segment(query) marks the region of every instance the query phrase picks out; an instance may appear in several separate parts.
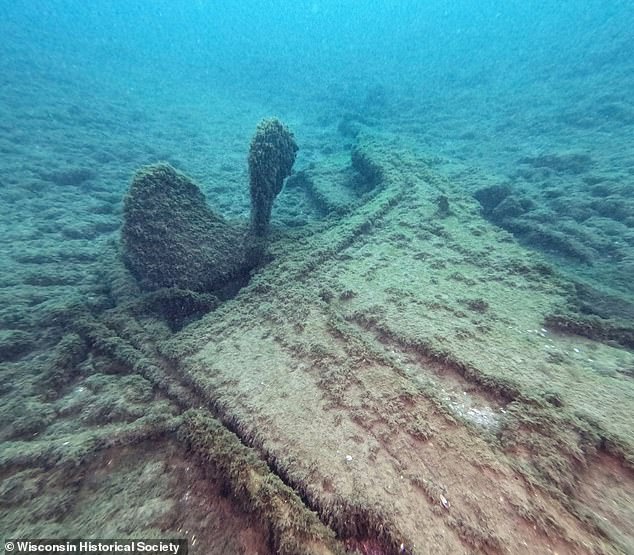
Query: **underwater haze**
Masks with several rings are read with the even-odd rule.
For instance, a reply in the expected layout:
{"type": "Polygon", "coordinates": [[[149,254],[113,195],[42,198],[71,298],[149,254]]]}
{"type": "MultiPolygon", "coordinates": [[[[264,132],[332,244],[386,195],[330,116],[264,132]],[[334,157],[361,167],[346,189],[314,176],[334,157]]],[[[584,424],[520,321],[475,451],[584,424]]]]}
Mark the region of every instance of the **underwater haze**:
{"type": "MultiPolygon", "coordinates": [[[[634,466],[634,4],[631,0],[237,0],[0,0],[0,397],[0,537],[187,537],[191,553],[303,553],[323,544],[322,553],[517,553],[513,535],[560,553],[624,553],[633,548],[634,466]],[[292,173],[275,202],[263,256],[231,275],[231,287],[151,287],[125,265],[125,196],[138,169],[162,161],[176,168],[193,198],[203,192],[205,217],[227,223],[227,250],[241,253],[251,209],[249,151],[266,117],[278,117],[292,132],[298,149],[292,173]],[[240,469],[243,463],[273,489],[266,499],[240,469]],[[290,525],[278,511],[288,501],[302,517],[290,525]],[[125,489],[128,513],[111,503],[125,489]],[[504,493],[487,498],[498,482],[504,493]]],[[[159,219],[169,237],[179,199],[159,219]]]]}
{"type": "MultiPolygon", "coordinates": [[[[571,262],[621,264],[616,276],[609,270],[601,277],[623,292],[633,262],[625,247],[631,247],[634,107],[630,48],[634,25],[634,9],[630,2],[590,0],[582,2],[519,1],[515,2],[281,2],[80,2],[60,1],[2,2],[3,139],[8,145],[3,160],[16,180],[35,166],[87,166],[103,179],[112,174],[108,189],[119,192],[135,166],[162,157],[175,161],[198,177],[214,169],[214,159],[234,156],[226,141],[244,136],[262,114],[278,114],[301,133],[304,125],[332,146],[344,143],[351,124],[396,131],[435,153],[465,162],[514,187],[523,205],[522,222],[498,222],[525,239],[544,234],[531,229],[538,224],[564,234],[563,243],[547,234],[536,245],[569,256],[571,262]]],[[[300,152],[300,164],[320,155],[306,143],[300,152]]],[[[236,155],[235,170],[244,165],[236,155]]],[[[465,181],[465,187],[477,188],[476,183],[465,181]]]]}

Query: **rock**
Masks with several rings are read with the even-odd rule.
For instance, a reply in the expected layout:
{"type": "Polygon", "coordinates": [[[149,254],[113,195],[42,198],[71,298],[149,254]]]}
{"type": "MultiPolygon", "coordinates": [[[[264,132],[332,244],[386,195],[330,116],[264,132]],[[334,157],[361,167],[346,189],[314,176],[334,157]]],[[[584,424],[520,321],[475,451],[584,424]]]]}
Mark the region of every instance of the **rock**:
{"type": "Polygon", "coordinates": [[[591,167],[593,162],[590,156],[585,153],[558,153],[554,154],[544,154],[533,157],[525,157],[519,160],[519,163],[526,164],[535,168],[545,168],[553,171],[557,173],[564,173],[579,174],[585,172],[591,167]]]}
{"type": "Polygon", "coordinates": [[[488,215],[507,197],[511,194],[512,190],[508,184],[497,184],[478,189],[474,194],[474,197],[478,200],[482,207],[485,214],[488,215]]]}

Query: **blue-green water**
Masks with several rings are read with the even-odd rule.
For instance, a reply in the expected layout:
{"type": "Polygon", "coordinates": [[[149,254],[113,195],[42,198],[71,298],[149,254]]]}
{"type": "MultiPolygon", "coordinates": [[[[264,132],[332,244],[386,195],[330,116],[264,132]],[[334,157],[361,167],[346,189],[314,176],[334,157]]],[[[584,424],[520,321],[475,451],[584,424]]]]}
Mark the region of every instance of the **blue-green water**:
{"type": "MultiPolygon", "coordinates": [[[[243,187],[226,185],[243,178],[246,143],[253,127],[262,116],[276,114],[293,127],[302,142],[298,167],[319,159],[320,151],[349,147],[349,122],[359,123],[375,131],[389,131],[412,140],[430,153],[484,172],[466,181],[464,186],[477,191],[487,179],[511,185],[524,205],[521,222],[497,221],[520,236],[531,237],[530,228],[538,224],[559,230],[575,244],[566,253],[572,263],[613,264],[625,272],[610,285],[624,291],[632,265],[634,142],[634,109],[631,47],[634,24],[634,7],[627,1],[545,2],[318,2],[106,2],[35,1],[3,3],[0,7],[2,39],[2,195],[22,221],[38,219],[38,200],[20,191],[42,188],[56,202],[78,190],[75,185],[56,187],[54,175],[68,169],[87,168],[91,179],[84,183],[112,196],[114,209],[132,171],[141,164],[164,158],[203,181],[212,202],[227,215],[243,215],[247,211],[243,187]]],[[[95,201],[81,194],[81,199],[65,198],[58,208],[72,221],[74,202],[95,201]]],[[[546,239],[544,247],[561,255],[567,250],[546,239]]]]}

